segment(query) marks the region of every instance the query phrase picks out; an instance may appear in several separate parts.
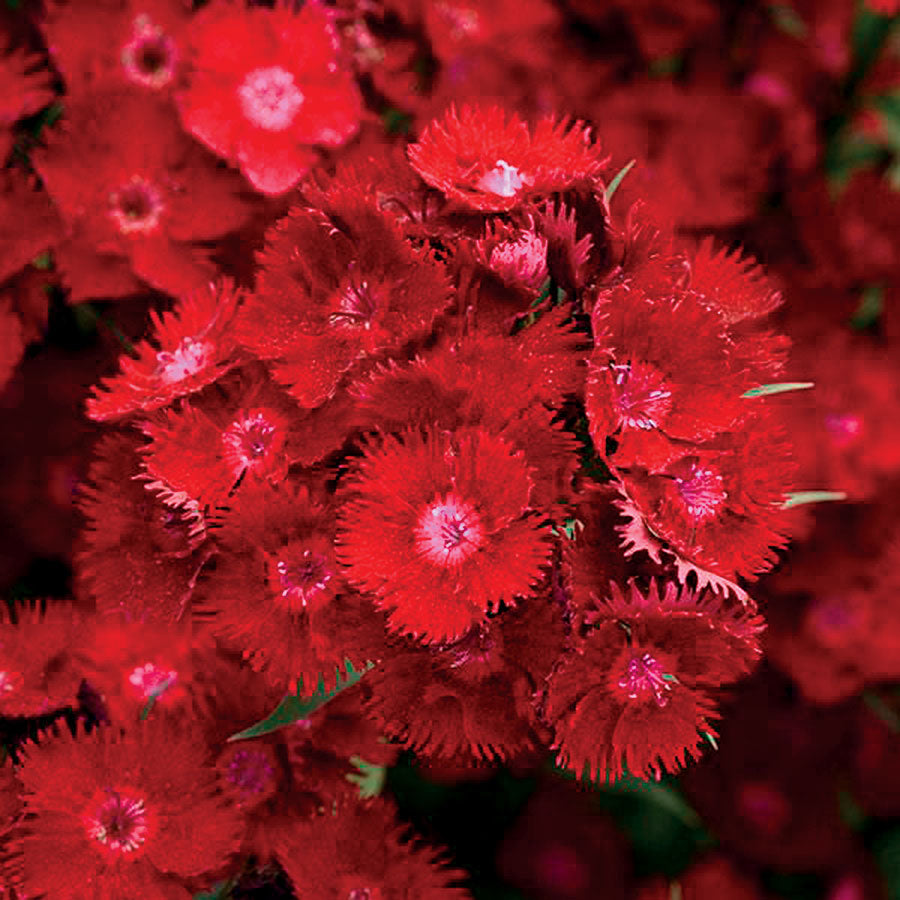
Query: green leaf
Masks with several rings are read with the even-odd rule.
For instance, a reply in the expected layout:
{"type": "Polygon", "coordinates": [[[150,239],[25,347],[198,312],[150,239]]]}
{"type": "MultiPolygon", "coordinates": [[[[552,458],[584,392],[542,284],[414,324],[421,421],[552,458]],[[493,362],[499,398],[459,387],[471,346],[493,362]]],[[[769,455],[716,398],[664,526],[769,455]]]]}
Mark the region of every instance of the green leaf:
{"type": "Polygon", "coordinates": [[[843,822],[852,830],[857,831],[861,830],[865,823],[866,817],[865,813],[849,790],[843,788],[838,791],[837,798],[840,816],[843,822]]]}
{"type": "Polygon", "coordinates": [[[790,36],[800,39],[806,38],[808,30],[806,24],[794,8],[788,3],[771,3],[768,8],[773,21],[777,28],[790,36]]]}
{"type": "Polygon", "coordinates": [[[883,308],[884,288],[880,285],[874,284],[865,286],[862,292],[859,304],[851,319],[851,326],[856,330],[864,330],[876,324],[882,314],[883,308]]]}
{"type": "Polygon", "coordinates": [[[361,799],[370,799],[379,795],[385,784],[387,771],[385,767],[369,763],[360,757],[355,755],[350,757],[350,762],[359,770],[360,774],[351,773],[345,776],[347,780],[357,785],[361,799]]]}
{"type": "Polygon", "coordinates": [[[307,696],[300,695],[301,685],[296,694],[286,696],[271,714],[266,718],[244,730],[232,735],[228,738],[229,742],[248,739],[267,734],[289,725],[296,721],[305,719],[342,691],[358,682],[367,671],[374,667],[374,663],[368,661],[362,671],[357,672],[350,661],[345,660],[346,675],[341,675],[340,668],[336,669],[336,688],[326,691],[323,675],[319,675],[319,683],[315,692],[307,696]]]}
{"type": "Polygon", "coordinates": [[[741,395],[741,398],[751,398],[776,394],[793,391],[809,389],[815,386],[813,382],[785,382],[762,385],[748,390],[741,395]]]}
{"type": "Polygon", "coordinates": [[[218,883],[212,887],[210,891],[205,891],[194,895],[193,900],[228,900],[231,896],[232,889],[236,883],[234,879],[229,879],[218,883]]]}
{"type": "Polygon", "coordinates": [[[847,499],[847,495],[845,492],[831,491],[800,491],[788,493],[786,499],[782,504],[781,508],[786,510],[798,506],[813,503],[836,501],[841,501],[847,499]]]}
{"type": "Polygon", "coordinates": [[[149,698],[140,715],[142,721],[147,719],[158,697],[162,695],[165,691],[172,683],[174,679],[170,677],[166,679],[151,692],[149,698]]]}
{"type": "Polygon", "coordinates": [[[887,887],[890,900],[900,900],[900,829],[894,828],[877,838],[872,849],[876,861],[880,869],[887,887]]]}
{"type": "Polygon", "coordinates": [[[893,708],[880,696],[870,690],[863,692],[863,699],[867,707],[880,719],[884,722],[893,733],[900,734],[900,714],[893,708]]]}
{"type": "Polygon", "coordinates": [[[612,180],[609,185],[605,188],[604,197],[608,205],[620,185],[626,176],[634,166],[637,160],[633,159],[623,167],[612,180]]]}

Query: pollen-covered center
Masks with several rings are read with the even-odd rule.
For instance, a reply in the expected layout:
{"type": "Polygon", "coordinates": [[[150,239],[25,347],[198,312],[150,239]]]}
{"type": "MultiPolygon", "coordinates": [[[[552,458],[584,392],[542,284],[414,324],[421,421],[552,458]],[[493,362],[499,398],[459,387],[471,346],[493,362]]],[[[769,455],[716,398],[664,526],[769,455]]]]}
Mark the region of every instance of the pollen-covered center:
{"type": "Polygon", "coordinates": [[[143,799],[119,793],[111,789],[107,789],[108,796],[88,819],[87,824],[89,835],[109,850],[120,853],[129,853],[138,849],[146,840],[148,833],[147,815],[143,799]]]}
{"type": "Polygon", "coordinates": [[[621,423],[626,428],[634,428],[644,430],[659,428],[672,407],[672,394],[666,384],[663,374],[647,363],[637,362],[626,365],[613,366],[614,397],[613,401],[621,423]]]}
{"type": "Polygon", "coordinates": [[[237,91],[243,115],[255,125],[267,131],[280,132],[290,127],[304,102],[304,96],[295,83],[293,74],[280,66],[260,67],[247,74],[237,91]]]}
{"type": "Polygon", "coordinates": [[[415,530],[415,549],[427,559],[441,566],[448,567],[461,564],[483,545],[485,536],[480,517],[474,506],[453,494],[449,494],[432,503],[423,511],[415,530]]]}
{"type": "Polygon", "coordinates": [[[164,208],[161,192],[153,183],[138,175],[134,175],[131,179],[109,194],[109,214],[122,234],[150,234],[158,228],[164,208]]]}
{"type": "Polygon", "coordinates": [[[214,357],[215,349],[214,345],[209,342],[195,339],[191,337],[185,337],[174,351],[159,351],[156,356],[157,360],[156,374],[164,384],[176,383],[198,373],[210,365],[214,357]]]}
{"type": "Polygon", "coordinates": [[[705,519],[715,515],[727,497],[727,493],[723,488],[724,481],[721,476],[713,470],[694,465],[691,469],[689,474],[684,478],[676,477],[675,481],[682,499],[686,506],[689,515],[695,519],[705,519]]]}
{"type": "Polygon", "coordinates": [[[675,679],[673,675],[665,673],[663,667],[651,653],[645,652],[640,655],[633,655],[629,660],[618,684],[629,699],[636,700],[653,699],[658,707],[663,708],[668,704],[675,679]]]}
{"type": "Polygon", "coordinates": [[[152,697],[158,698],[177,682],[178,675],[177,671],[160,667],[149,661],[143,665],[135,667],[129,675],[128,680],[138,697],[148,700],[152,697]]]}
{"type": "Polygon", "coordinates": [[[256,412],[247,415],[233,422],[222,436],[227,458],[236,476],[247,468],[259,467],[264,463],[277,435],[276,426],[261,412],[256,412]]]}
{"type": "Polygon", "coordinates": [[[133,23],[133,32],[130,40],[122,47],[121,60],[127,78],[134,82],[153,89],[158,89],[170,83],[174,77],[177,52],[175,43],[161,28],[153,23],[148,15],[142,14],[136,17],[133,23]]]}
{"type": "Polygon", "coordinates": [[[328,590],[334,574],[329,557],[316,548],[289,545],[273,561],[273,581],[277,591],[291,608],[300,609],[308,607],[328,590]]]}
{"type": "Polygon", "coordinates": [[[226,776],[229,781],[242,792],[250,794],[259,794],[266,790],[275,772],[274,768],[267,753],[259,750],[242,749],[235,752],[228,766],[226,776]]]}
{"type": "Polygon", "coordinates": [[[510,165],[504,160],[500,159],[496,163],[494,167],[481,176],[476,185],[480,190],[508,198],[513,197],[528,182],[527,178],[523,178],[519,170],[515,167],[510,165]]]}

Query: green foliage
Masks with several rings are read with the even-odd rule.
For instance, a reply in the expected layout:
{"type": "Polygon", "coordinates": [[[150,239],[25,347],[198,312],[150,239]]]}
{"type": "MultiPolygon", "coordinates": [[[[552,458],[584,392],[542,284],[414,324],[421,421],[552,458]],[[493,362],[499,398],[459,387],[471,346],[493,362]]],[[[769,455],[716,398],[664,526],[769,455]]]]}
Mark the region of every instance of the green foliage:
{"type": "Polygon", "coordinates": [[[751,398],[813,388],[815,386],[813,382],[786,382],[762,385],[748,390],[741,395],[742,398],[751,398]]]}
{"type": "Polygon", "coordinates": [[[781,509],[789,509],[794,507],[811,503],[838,501],[846,500],[847,496],[846,493],[834,491],[801,491],[788,493],[785,500],[782,505],[781,509]]]}
{"type": "Polygon", "coordinates": [[[345,776],[347,780],[357,785],[359,789],[359,795],[361,799],[370,799],[380,795],[385,783],[387,771],[385,767],[369,763],[360,757],[355,755],[350,758],[350,762],[359,770],[359,774],[349,774],[345,776]]]}
{"type": "Polygon", "coordinates": [[[624,179],[637,162],[633,159],[623,167],[616,175],[605,189],[604,196],[606,203],[609,204],[618,188],[624,179]]]}
{"type": "Polygon", "coordinates": [[[335,680],[335,689],[326,690],[324,677],[320,675],[317,689],[311,694],[306,696],[302,694],[302,683],[295,694],[286,696],[269,716],[246,729],[229,737],[228,741],[244,740],[267,734],[289,725],[296,721],[308,718],[311,714],[324,705],[335,696],[361,679],[365,672],[374,667],[374,663],[367,663],[362,671],[357,672],[350,660],[345,660],[346,674],[342,675],[340,668],[336,669],[335,680]]]}
{"type": "Polygon", "coordinates": [[[859,305],[853,315],[850,323],[854,330],[861,331],[873,327],[879,320],[883,310],[884,289],[882,285],[872,284],[865,287],[862,292],[859,305]]]}

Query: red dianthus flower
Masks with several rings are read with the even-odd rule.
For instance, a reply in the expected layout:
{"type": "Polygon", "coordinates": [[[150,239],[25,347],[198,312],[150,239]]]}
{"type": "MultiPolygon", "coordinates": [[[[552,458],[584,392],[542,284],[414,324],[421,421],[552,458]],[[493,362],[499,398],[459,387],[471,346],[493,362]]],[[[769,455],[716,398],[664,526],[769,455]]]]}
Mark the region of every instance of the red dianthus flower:
{"type": "Polygon", "coordinates": [[[347,577],[360,588],[375,593],[379,605],[391,610],[389,627],[434,641],[458,637],[503,601],[513,603],[516,594],[528,595],[550,553],[550,546],[530,510],[533,481],[525,459],[504,439],[477,428],[462,428],[454,432],[405,433],[402,440],[389,436],[381,444],[369,448],[356,470],[342,506],[339,557],[348,566],[347,577]]]}
{"type": "Polygon", "coordinates": [[[533,130],[515,114],[510,117],[499,107],[480,108],[465,106],[459,112],[452,106],[442,119],[434,120],[408,150],[410,163],[426,182],[463,206],[486,212],[506,211],[519,206],[527,199],[580,186],[594,187],[607,161],[591,137],[590,131],[583,123],[546,117],[540,120],[533,130]]]}
{"type": "Polygon", "coordinates": [[[86,896],[101,900],[138,896],[147,900],[189,900],[191,893],[177,880],[217,869],[228,855],[237,849],[239,818],[215,793],[215,775],[204,763],[205,746],[195,736],[163,718],[136,725],[123,737],[114,729],[102,728],[74,740],[67,732],[28,751],[20,772],[27,816],[23,841],[24,884],[29,893],[67,900],[81,900],[86,896]]]}
{"type": "Polygon", "coordinates": [[[330,11],[317,0],[306,2],[298,14],[288,2],[279,2],[273,10],[258,6],[246,8],[224,0],[215,0],[195,16],[189,32],[193,49],[192,67],[187,86],[176,97],[186,129],[222,157],[237,165],[255,188],[265,194],[280,194],[293,187],[317,159],[313,146],[341,146],[358,130],[362,97],[346,66],[339,60],[338,43],[330,11]]]}

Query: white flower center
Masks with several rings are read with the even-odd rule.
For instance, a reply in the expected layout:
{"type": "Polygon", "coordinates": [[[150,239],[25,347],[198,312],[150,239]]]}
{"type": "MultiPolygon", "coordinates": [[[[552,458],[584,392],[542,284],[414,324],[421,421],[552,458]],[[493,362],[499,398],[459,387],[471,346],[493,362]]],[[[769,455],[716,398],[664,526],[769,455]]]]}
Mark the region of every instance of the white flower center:
{"type": "Polygon", "coordinates": [[[458,565],[480,548],[483,542],[484,532],[479,516],[473,505],[452,494],[429,505],[421,516],[415,531],[415,542],[417,550],[428,559],[444,567],[458,565]]]}
{"type": "Polygon", "coordinates": [[[174,352],[163,351],[157,352],[157,367],[156,374],[165,384],[172,384],[193,375],[207,367],[210,363],[214,354],[214,348],[211,343],[189,337],[185,337],[174,352]]]}
{"type": "Polygon", "coordinates": [[[142,14],[134,18],[131,40],[122,47],[121,60],[126,76],[132,81],[152,89],[162,88],[173,80],[177,53],[174,41],[161,28],[153,23],[148,15],[142,14]]]}
{"type": "Polygon", "coordinates": [[[305,99],[303,94],[296,85],[292,73],[279,66],[256,68],[246,76],[238,89],[238,96],[243,114],[255,125],[267,131],[276,132],[284,131],[292,124],[305,99]]]}
{"type": "Polygon", "coordinates": [[[135,174],[132,178],[109,195],[110,215],[123,234],[139,233],[148,234],[157,229],[164,209],[161,192],[153,183],[135,174]]]}
{"type": "Polygon", "coordinates": [[[497,161],[494,168],[482,175],[476,186],[482,190],[503,197],[513,197],[529,181],[522,177],[518,169],[510,165],[502,159],[497,161]]]}

